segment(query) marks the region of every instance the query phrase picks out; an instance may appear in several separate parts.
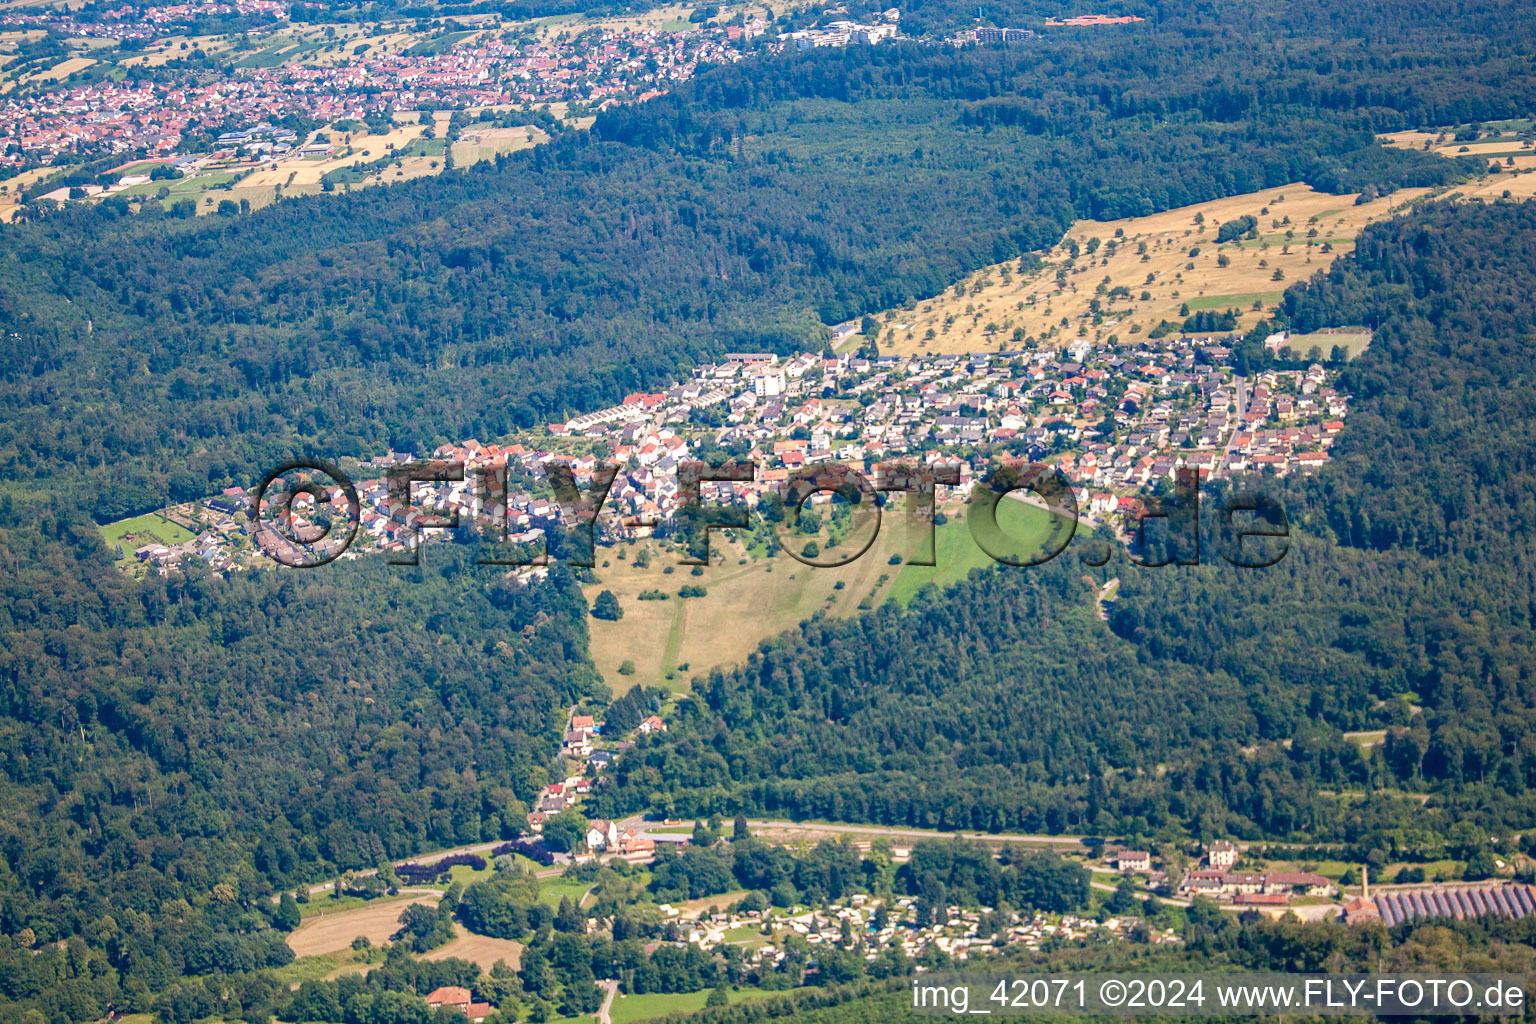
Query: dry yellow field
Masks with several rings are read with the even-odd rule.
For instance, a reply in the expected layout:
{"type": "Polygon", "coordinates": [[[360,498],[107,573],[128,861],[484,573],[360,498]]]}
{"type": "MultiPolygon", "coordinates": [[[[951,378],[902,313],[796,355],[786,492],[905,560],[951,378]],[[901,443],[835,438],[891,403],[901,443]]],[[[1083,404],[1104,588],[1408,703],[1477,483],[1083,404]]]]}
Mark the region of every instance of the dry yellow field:
{"type": "MultiPolygon", "coordinates": [[[[353,58],[356,47],[366,44],[370,47],[364,55],[377,55],[383,53],[400,54],[430,36],[402,30],[392,31],[366,36],[361,28],[343,29],[339,26],[333,26],[337,30],[326,48],[306,55],[302,63],[313,66],[326,66],[344,63],[353,58]]],[[[317,27],[304,34],[302,38],[313,39],[324,33],[324,27],[317,27]]]]}
{"type": "Polygon", "coordinates": [[[498,127],[475,130],[466,129],[453,145],[453,155],[456,166],[468,166],[481,161],[493,160],[496,155],[530,148],[548,141],[549,137],[544,131],[531,126],[498,127]]]}
{"type": "Polygon", "coordinates": [[[58,81],[75,72],[83,70],[97,63],[93,58],[85,57],[74,57],[66,60],[45,71],[30,77],[28,81],[58,81]]]}
{"type": "Polygon", "coordinates": [[[697,920],[712,907],[724,911],[734,906],[749,894],[749,890],[731,890],[730,891],[713,896],[673,903],[672,905],[678,912],[679,918],[685,920],[697,920]]]}
{"type": "MultiPolygon", "coordinates": [[[[343,153],[323,160],[296,156],[264,161],[231,187],[200,198],[198,213],[213,213],[219,199],[245,200],[253,210],[272,204],[279,194],[289,198],[322,193],[321,181],[328,173],[384,158],[392,151],[402,150],[424,134],[417,112],[402,113],[387,134],[349,135],[331,126],[324,130],[343,153]]],[[[521,126],[513,128],[488,128],[466,133],[464,139],[455,145],[454,158],[460,167],[547,142],[549,137],[543,130],[521,126]]],[[[362,182],[338,185],[338,190],[351,190],[441,174],[446,163],[440,155],[405,156],[373,172],[362,182]]],[[[446,134],[451,113],[439,112],[434,115],[436,138],[446,134]]],[[[0,217],[5,217],[3,199],[0,195],[0,217]]]]}
{"type": "Polygon", "coordinates": [[[509,967],[519,968],[522,944],[514,940],[498,939],[470,933],[455,922],[454,929],[456,937],[446,944],[430,951],[422,956],[422,960],[433,961],[455,958],[474,963],[487,972],[499,961],[504,961],[509,967]]]}
{"type": "MultiPolygon", "coordinates": [[[[276,191],[271,187],[252,188],[236,185],[226,190],[222,190],[217,194],[221,198],[229,199],[237,203],[244,199],[248,202],[251,210],[257,210],[273,204],[277,198],[276,191]]],[[[282,196],[289,199],[307,195],[318,195],[322,191],[319,185],[293,185],[282,189],[282,196]]],[[[207,202],[213,195],[204,196],[198,210],[199,215],[215,212],[217,205],[217,200],[212,205],[207,202]]]]}
{"type": "Polygon", "coordinates": [[[969,352],[1010,347],[1016,330],[1035,340],[1065,346],[1080,337],[1103,343],[1144,334],[1164,320],[1183,321],[1181,311],[1239,309],[1243,326],[1253,324],[1264,314],[1252,307],[1273,307],[1289,283],[1309,277],[1352,249],[1355,237],[1368,222],[1385,216],[1428,191],[1412,188],[1357,206],[1355,194],[1329,195],[1297,183],[1255,193],[1222,199],[1144,217],[1109,222],[1079,221],[1045,257],[1042,270],[1021,274],[1015,264],[999,264],[973,274],[938,296],[882,315],[881,352],[969,352]],[[1247,215],[1257,218],[1259,239],[1216,245],[1219,224],[1247,215]],[[1075,241],[1082,249],[1074,261],[1068,248],[1075,241]],[[1088,253],[1091,238],[1100,240],[1096,252],[1088,253]]]}
{"type": "Polygon", "coordinates": [[[1515,142],[1507,141],[1478,142],[1459,144],[1451,144],[1433,147],[1432,151],[1447,156],[1484,156],[1529,153],[1533,152],[1532,144],[1515,142]]]}
{"type": "Polygon", "coordinates": [[[1332,329],[1303,335],[1290,335],[1288,340],[1281,348],[1291,350],[1295,358],[1304,358],[1315,345],[1326,357],[1336,345],[1348,351],[1350,359],[1356,357],[1367,348],[1371,339],[1371,331],[1363,330],[1332,329]]]}
{"type": "Polygon", "coordinates": [[[375,945],[384,944],[399,927],[400,916],[408,906],[419,903],[436,903],[438,896],[420,896],[411,898],[372,904],[307,919],[289,935],[287,943],[298,958],[346,950],[357,936],[364,936],[375,945]]]}
{"type": "Polygon", "coordinates": [[[588,20],[580,16],[557,19],[540,19],[543,23],[538,25],[538,34],[541,39],[549,39],[561,33],[573,30],[582,31],[592,28],[615,31],[659,30],[664,26],[677,22],[685,22],[694,7],[686,4],[673,4],[625,17],[601,18],[588,20]]]}
{"type": "Polygon", "coordinates": [[[203,52],[212,55],[228,51],[233,48],[233,41],[225,36],[173,36],[138,53],[121,58],[118,63],[126,67],[138,66],[158,67],[174,59],[187,56],[193,48],[201,48],[203,52]],[[182,44],[186,44],[186,49],[182,50],[182,44]]]}
{"type": "Polygon", "coordinates": [[[1504,198],[1504,193],[1508,191],[1510,199],[1521,200],[1536,197],[1536,170],[1523,170],[1516,173],[1504,173],[1490,176],[1487,180],[1459,187],[1448,193],[1448,197],[1455,197],[1488,201],[1492,201],[1504,198]]]}
{"type": "Polygon", "coordinates": [[[118,46],[120,41],[109,37],[78,37],[67,40],[65,45],[71,49],[79,51],[104,50],[115,50],[118,46]]]}
{"type": "MultiPolygon", "coordinates": [[[[284,44],[296,64],[312,67],[333,66],[353,59],[356,46],[369,45],[368,53],[400,53],[428,36],[405,30],[392,30],[369,35],[362,25],[289,26],[277,34],[254,36],[249,52],[255,52],[269,46],[284,44]],[[322,48],[300,52],[302,45],[323,40],[322,48]]],[[[228,52],[234,48],[237,38],[227,35],[172,36],[140,53],[124,57],[120,62],[125,66],[139,65],[158,66],[198,48],[209,54],[228,52]]]]}
{"type": "Polygon", "coordinates": [[[56,172],[59,169],[52,167],[43,167],[22,172],[0,184],[0,223],[10,223],[15,217],[17,209],[16,199],[24,189],[56,172]]]}
{"type": "MultiPolygon", "coordinates": [[[[740,566],[745,551],[719,533],[711,534],[711,554],[725,553],[724,563],[707,566],[702,576],[691,576],[690,566],[678,565],[678,553],[649,543],[650,566],[636,569],[632,561],[638,548],[627,548],[627,560],[617,560],[612,549],[603,549],[596,572],[601,582],[583,587],[589,604],[604,589],[615,593],[624,614],[617,622],[589,619],[592,660],[611,689],[621,693],[636,683],[686,690],[690,677],[743,661],[760,642],[820,612],[841,616],[856,614],[861,601],[876,606],[884,600],[902,566],[888,564],[892,553],[910,557],[918,550],[904,516],[886,512],[873,546],[850,565],[834,568],[809,567],[782,553],[772,559],[752,559],[740,566]],[[707,597],[684,599],[676,595],[685,584],[706,587],[707,597]],[[639,592],[657,589],[669,595],[667,600],[638,600],[639,592]],[[633,661],[636,673],[626,676],[617,671],[625,660],[633,661]]],[[[845,556],[855,550],[851,541],[841,549],[845,556]]],[[[822,556],[829,559],[839,554],[836,548],[822,556]]]]}
{"type": "Polygon", "coordinates": [[[1451,132],[1406,131],[1380,136],[1378,140],[1384,144],[1399,148],[1427,150],[1451,157],[1469,155],[1503,154],[1523,151],[1536,154],[1536,141],[1517,141],[1505,138],[1488,141],[1460,142],[1455,141],[1451,132]]]}
{"type": "Polygon", "coordinates": [[[2,91],[7,92],[21,84],[51,82],[62,80],[75,72],[88,68],[96,63],[95,59],[88,57],[70,57],[47,69],[24,75],[14,81],[4,75],[4,83],[2,91]]]}
{"type": "Polygon", "coordinates": [[[1452,194],[1467,198],[1500,199],[1507,190],[1512,199],[1528,199],[1536,193],[1536,140],[1517,141],[1507,137],[1493,141],[1455,142],[1451,132],[1408,131],[1379,136],[1379,142],[1400,148],[1425,149],[1447,157],[1468,156],[1483,156],[1500,165],[1500,170],[1484,181],[1457,188],[1452,194]]]}
{"type": "Polygon", "coordinates": [[[333,129],[328,129],[331,139],[344,151],[348,144],[354,152],[322,160],[296,157],[265,162],[239,183],[242,188],[269,189],[281,185],[286,190],[293,186],[318,186],[325,175],[332,171],[348,167],[357,162],[368,162],[382,158],[393,149],[400,150],[422,134],[422,126],[418,124],[402,124],[385,134],[353,135],[349,144],[345,141],[347,137],[333,129]]]}
{"type": "MultiPolygon", "coordinates": [[[[687,24],[689,15],[699,5],[693,4],[671,4],[627,16],[590,18],[579,14],[546,17],[529,22],[507,22],[505,28],[532,27],[539,41],[546,42],[569,36],[594,28],[610,31],[663,31],[687,24]]],[[[716,20],[723,22],[738,13],[759,14],[770,20],[789,5],[782,3],[773,4],[756,2],[745,4],[719,4],[720,12],[716,20]]]]}

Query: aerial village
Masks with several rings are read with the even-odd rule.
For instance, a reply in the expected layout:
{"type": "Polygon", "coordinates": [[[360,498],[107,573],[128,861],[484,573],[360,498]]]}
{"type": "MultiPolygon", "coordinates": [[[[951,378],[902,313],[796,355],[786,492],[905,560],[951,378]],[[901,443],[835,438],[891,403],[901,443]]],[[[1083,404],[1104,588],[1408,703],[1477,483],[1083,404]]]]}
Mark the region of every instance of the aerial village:
{"type": "MultiPolygon", "coordinates": [[[[325,5],[289,0],[203,2],[105,9],[14,6],[0,12],[0,181],[21,171],[88,165],[116,154],[125,159],[114,181],[110,168],[90,183],[26,190],[25,198],[59,202],[137,193],[151,183],[145,161],[164,165],[162,176],[252,170],[274,160],[320,161],[345,154],[340,138],[348,125],[425,112],[550,110],[571,118],[620,101],[641,101],[661,95],[705,66],[740,61],[747,53],[877,44],[901,38],[899,8],[888,8],[865,23],[837,17],[806,27],[777,32],[771,8],[749,8],[698,21],[571,25],[571,31],[550,35],[487,13],[445,19],[429,30],[411,20],[370,24],[366,39],[342,25],[325,25],[325,5]]],[[[943,40],[952,45],[1006,43],[1033,38],[1034,30],[980,26],[943,40]]],[[[1086,15],[1048,24],[1058,27],[1117,25],[1141,19],[1086,15]]]]}
{"type": "MultiPolygon", "coordinates": [[[[373,42],[358,43],[308,24],[324,12],[274,0],[241,0],[100,12],[90,21],[68,11],[25,8],[0,12],[0,37],[45,33],[78,41],[81,48],[33,58],[22,48],[13,62],[21,85],[0,90],[0,171],[79,162],[112,154],[163,160],[185,174],[242,159],[323,158],[337,150],[329,136],[347,122],[389,117],[394,112],[556,108],[598,110],[612,102],[649,99],[690,78],[703,66],[736,62],[758,44],[770,51],[877,43],[897,37],[900,11],[890,8],[870,25],[840,19],[759,41],[771,27],[758,9],[713,21],[645,24],[540,35],[487,14],[450,19],[437,33],[413,33],[410,22],[374,25],[373,42]],[[237,44],[228,36],[194,36],[198,26],[224,16],[258,22],[237,44]],[[109,75],[84,74],[98,55],[116,47],[132,48],[109,75]]],[[[93,198],[113,185],[99,183],[87,195],[47,194],[48,199],[93,198]]]]}
{"type": "Polygon", "coordinates": [[[596,108],[616,99],[647,99],[692,76],[701,64],[740,60],[743,44],[761,34],[766,26],[759,17],[743,24],[667,32],[646,30],[594,32],[568,41],[532,42],[510,33],[484,33],[443,49],[365,50],[333,63],[305,63],[299,50],[291,63],[236,68],[233,76],[130,76],[32,94],[9,94],[0,99],[0,160],[16,167],[38,162],[55,164],[103,154],[141,152],[166,159],[187,173],[211,161],[291,155],[315,158],[331,153],[336,144],[314,139],[335,124],[406,111],[510,106],[527,110],[547,104],[580,103],[596,108]],[[275,138],[261,129],[286,119],[310,127],[302,139],[292,129],[275,138]]]}
{"type": "MultiPolygon", "coordinates": [[[[702,450],[721,451],[755,463],[755,480],[705,485],[705,498],[755,507],[769,492],[783,493],[792,473],[804,466],[837,462],[869,474],[883,460],[902,459],[928,466],[957,464],[958,484],[937,486],[939,503],[964,501],[993,458],[1054,464],[1071,484],[1079,517],[1134,540],[1148,491],[1189,468],[1208,481],[1242,473],[1281,476],[1323,467],[1348,410],[1349,398],[1336,387],[1336,373],[1320,364],[1237,377],[1227,364],[1230,352],[1218,337],[1179,336],[1098,351],[1084,340],[1062,350],[1032,349],[965,355],[731,354],[656,392],[630,394],[618,405],[577,415],[533,435],[495,444],[472,439],[421,453],[394,452],[356,462],[360,529],[345,557],[414,547],[422,517],[442,508],[477,516],[487,508],[473,470],[507,467],[506,541],[513,545],[543,546],[550,531],[573,522],[544,481],[545,466],[561,462],[585,488],[599,462],[608,458],[621,466],[598,516],[597,540],[610,544],[647,537],[680,509],[679,466],[702,450]],[[408,503],[387,488],[387,468],[427,457],[464,462],[466,480],[417,486],[408,503]]],[[[280,535],[256,528],[246,517],[247,491],[234,487],[203,502],[174,507],[166,513],[196,535],[180,544],[145,543],[123,551],[131,562],[167,571],[188,556],[222,572],[265,564],[280,535]]],[[[836,328],[838,342],[850,338],[857,324],[836,328]]]]}

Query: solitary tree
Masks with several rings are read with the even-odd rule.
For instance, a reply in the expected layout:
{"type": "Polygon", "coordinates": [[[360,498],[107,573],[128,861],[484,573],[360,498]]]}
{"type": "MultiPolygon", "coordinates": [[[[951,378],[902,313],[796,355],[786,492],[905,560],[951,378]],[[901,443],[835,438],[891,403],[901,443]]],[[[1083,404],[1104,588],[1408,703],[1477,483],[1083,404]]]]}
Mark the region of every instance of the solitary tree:
{"type": "Polygon", "coordinates": [[[622,618],[623,611],[615,595],[609,590],[601,591],[594,601],[591,611],[593,617],[608,621],[616,621],[622,618]]]}

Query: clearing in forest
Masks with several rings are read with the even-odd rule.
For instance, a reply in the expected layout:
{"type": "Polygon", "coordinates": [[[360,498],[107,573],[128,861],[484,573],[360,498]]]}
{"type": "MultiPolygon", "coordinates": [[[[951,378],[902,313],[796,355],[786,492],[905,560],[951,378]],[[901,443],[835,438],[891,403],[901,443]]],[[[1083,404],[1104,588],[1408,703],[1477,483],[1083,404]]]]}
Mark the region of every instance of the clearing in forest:
{"type": "Polygon", "coordinates": [[[289,935],[287,943],[297,957],[315,956],[349,948],[356,937],[364,936],[374,945],[382,945],[398,930],[400,917],[408,906],[419,903],[435,904],[439,896],[434,895],[372,903],[352,909],[307,918],[289,935]]]}
{"type": "Polygon", "coordinates": [[[1331,195],[1298,183],[1145,216],[1106,222],[1078,221],[1034,270],[1021,260],[984,268],[936,296],[881,315],[881,352],[977,352],[1018,347],[1029,340],[1065,346],[1082,337],[1097,344],[1126,343],[1147,335],[1165,321],[1181,325],[1192,313],[1236,311],[1238,326],[1250,326],[1276,304],[1290,283],[1308,278],[1351,250],[1361,228],[1424,195],[1427,189],[1407,189],[1357,205],[1355,194],[1331,195]],[[1231,240],[1217,242],[1222,224],[1253,217],[1252,229],[1231,240]]]}
{"type": "MultiPolygon", "coordinates": [[[[624,616],[615,622],[589,618],[591,658],[611,690],[620,694],[636,684],[673,690],[686,690],[692,677],[744,661],[758,644],[818,613],[847,616],[872,609],[891,597],[904,605],[929,582],[942,588],[962,579],[972,570],[995,564],[973,541],[960,504],[946,508],[947,520],[935,527],[935,566],[906,564],[921,550],[919,533],[897,507],[887,510],[873,544],[861,557],[843,567],[811,567],[780,551],[771,559],[717,533],[711,539],[712,555],[725,557],[694,577],[689,566],[678,564],[678,550],[652,542],[600,550],[596,572],[600,582],[583,587],[589,605],[604,589],[615,593],[624,616]],[[678,592],[688,586],[704,587],[704,596],[683,599],[678,592]],[[648,563],[638,568],[633,562],[642,550],[648,563]]],[[[1009,499],[998,510],[999,526],[1025,550],[1040,548],[1051,535],[1052,520],[1046,510],[1009,499]]]]}

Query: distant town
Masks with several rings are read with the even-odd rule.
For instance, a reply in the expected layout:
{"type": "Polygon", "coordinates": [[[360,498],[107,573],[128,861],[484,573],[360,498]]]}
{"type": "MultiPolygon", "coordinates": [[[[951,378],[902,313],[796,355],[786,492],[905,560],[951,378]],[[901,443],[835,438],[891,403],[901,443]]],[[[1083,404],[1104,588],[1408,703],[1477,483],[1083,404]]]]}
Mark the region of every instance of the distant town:
{"type": "MultiPolygon", "coordinates": [[[[305,156],[325,156],[330,147],[313,142],[317,131],[337,123],[387,115],[394,110],[445,110],[502,105],[525,108],[555,103],[600,105],[615,99],[647,99],[692,76],[701,65],[739,60],[742,45],[762,34],[766,23],[755,17],[739,25],[690,28],[684,31],[608,31],[565,42],[533,42],[492,31],[455,33],[462,41],[391,50],[360,43],[332,63],[310,64],[301,59],[326,41],[323,35],[274,55],[274,63],[239,61],[229,76],[188,70],[177,74],[134,77],[135,64],[123,78],[0,99],[0,138],[9,141],[1,160],[13,168],[101,154],[142,152],[149,156],[271,157],[306,147],[305,156]],[[263,122],[285,122],[304,130],[251,139],[249,129],[263,122]]],[[[186,61],[204,55],[196,49],[186,52],[186,61]]]]}
{"type": "MultiPolygon", "coordinates": [[[[423,21],[327,24],[323,5],[272,0],[239,0],[144,7],[10,8],[0,13],[0,221],[28,215],[25,204],[121,198],[135,202],[194,200],[194,212],[246,211],[287,190],[288,196],[417,176],[451,167],[453,142],[466,124],[493,133],[470,151],[479,159],[542,141],[557,127],[581,127],[606,106],[658,97],[707,66],[736,62],[749,54],[876,44],[901,38],[899,8],[888,8],[866,23],[833,16],[809,25],[779,26],[771,7],[698,8],[687,20],[651,18],[585,21],[581,16],[512,23],[487,13],[423,21]],[[434,125],[437,130],[390,132],[398,124],[434,125]],[[203,192],[241,188],[221,204],[203,192]],[[367,130],[382,136],[364,153],[367,130]],[[381,173],[392,160],[398,173],[381,173]]],[[[1006,44],[1034,38],[1034,29],[977,25],[944,40],[953,45],[1006,44]]],[[[1087,15],[1046,23],[1054,28],[1127,24],[1141,19],[1087,15]]]]}

